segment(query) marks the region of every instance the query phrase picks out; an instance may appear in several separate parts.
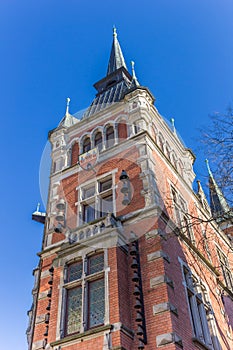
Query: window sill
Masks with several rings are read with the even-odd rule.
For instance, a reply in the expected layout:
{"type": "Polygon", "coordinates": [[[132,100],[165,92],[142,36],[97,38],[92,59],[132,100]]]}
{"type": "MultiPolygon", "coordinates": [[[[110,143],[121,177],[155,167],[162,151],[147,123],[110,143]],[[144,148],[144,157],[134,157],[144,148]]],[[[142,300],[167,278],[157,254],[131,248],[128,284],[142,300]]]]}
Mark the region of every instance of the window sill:
{"type": "Polygon", "coordinates": [[[203,343],[202,341],[195,337],[193,337],[192,340],[195,345],[200,349],[208,350],[212,350],[212,347],[209,346],[203,343]]]}
{"type": "Polygon", "coordinates": [[[56,346],[63,344],[82,338],[88,337],[95,334],[103,332],[107,330],[109,330],[113,327],[110,325],[106,325],[104,326],[96,327],[92,329],[86,331],[82,333],[79,333],[68,336],[65,336],[65,337],[61,339],[51,343],[51,347],[56,346]]]}

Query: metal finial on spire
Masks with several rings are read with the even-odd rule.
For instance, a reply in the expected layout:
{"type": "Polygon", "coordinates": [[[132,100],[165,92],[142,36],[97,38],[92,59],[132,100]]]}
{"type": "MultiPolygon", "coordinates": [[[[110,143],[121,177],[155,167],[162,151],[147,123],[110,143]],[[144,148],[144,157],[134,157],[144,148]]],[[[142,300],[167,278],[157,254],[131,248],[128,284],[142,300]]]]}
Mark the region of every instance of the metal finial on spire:
{"type": "Polygon", "coordinates": [[[40,203],[38,202],[36,210],[36,212],[39,212],[40,207],[40,203]]]}
{"type": "Polygon", "coordinates": [[[67,100],[66,109],[66,115],[70,114],[69,113],[69,109],[70,99],[68,96],[67,100]]]}
{"type": "Polygon", "coordinates": [[[115,24],[113,27],[113,36],[116,37],[117,37],[117,30],[115,24]]]}

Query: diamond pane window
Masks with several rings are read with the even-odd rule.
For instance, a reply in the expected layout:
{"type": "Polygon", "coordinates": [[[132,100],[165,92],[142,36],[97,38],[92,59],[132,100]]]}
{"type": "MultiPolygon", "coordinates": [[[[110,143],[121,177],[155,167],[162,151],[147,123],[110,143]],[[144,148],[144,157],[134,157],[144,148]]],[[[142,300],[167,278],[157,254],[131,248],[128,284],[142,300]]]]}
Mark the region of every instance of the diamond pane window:
{"type": "Polygon", "coordinates": [[[64,331],[64,336],[68,336],[77,333],[81,333],[93,327],[99,326],[104,324],[105,312],[105,272],[104,253],[100,252],[89,256],[84,256],[82,260],[69,264],[67,268],[67,277],[64,282],[65,298],[64,331]]]}
{"type": "Polygon", "coordinates": [[[66,326],[66,335],[75,333],[80,332],[81,322],[82,316],[82,289],[83,288],[80,287],[76,288],[67,290],[67,305],[66,326]]]}
{"type": "Polygon", "coordinates": [[[97,280],[89,283],[89,327],[91,328],[99,325],[104,324],[105,305],[104,288],[104,279],[100,279],[102,280],[97,280]]]}
{"type": "Polygon", "coordinates": [[[69,265],[68,270],[68,275],[67,282],[71,282],[81,278],[82,274],[82,262],[79,262],[69,265]]]}
{"type": "Polygon", "coordinates": [[[102,254],[97,254],[99,255],[95,255],[89,258],[89,266],[88,273],[91,274],[101,271],[104,269],[104,255],[102,254]]]}

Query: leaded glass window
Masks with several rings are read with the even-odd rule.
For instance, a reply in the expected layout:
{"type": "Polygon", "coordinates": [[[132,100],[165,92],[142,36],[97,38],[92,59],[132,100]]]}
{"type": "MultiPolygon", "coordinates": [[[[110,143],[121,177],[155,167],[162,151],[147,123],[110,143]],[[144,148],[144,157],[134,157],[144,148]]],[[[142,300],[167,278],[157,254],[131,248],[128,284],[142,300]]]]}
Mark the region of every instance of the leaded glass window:
{"type": "Polygon", "coordinates": [[[104,324],[105,314],[105,288],[104,253],[99,253],[85,257],[83,261],[78,261],[68,265],[64,288],[65,288],[66,301],[64,334],[67,336],[76,333],[83,332],[91,328],[104,324]]]}
{"type": "Polygon", "coordinates": [[[104,285],[104,279],[100,279],[102,280],[97,280],[89,283],[89,327],[91,328],[100,325],[104,323],[105,306],[104,285]]]}
{"type": "Polygon", "coordinates": [[[81,278],[82,274],[82,261],[80,262],[74,263],[68,266],[68,275],[67,282],[71,282],[81,278]]]}
{"type": "Polygon", "coordinates": [[[81,323],[82,305],[82,290],[81,286],[76,288],[67,290],[67,305],[66,326],[66,333],[67,335],[75,333],[80,332],[81,323]]]}
{"type": "Polygon", "coordinates": [[[89,257],[88,262],[89,260],[89,266],[88,273],[91,274],[98,272],[103,270],[104,266],[104,256],[103,254],[99,254],[97,255],[96,255],[89,257]]]}

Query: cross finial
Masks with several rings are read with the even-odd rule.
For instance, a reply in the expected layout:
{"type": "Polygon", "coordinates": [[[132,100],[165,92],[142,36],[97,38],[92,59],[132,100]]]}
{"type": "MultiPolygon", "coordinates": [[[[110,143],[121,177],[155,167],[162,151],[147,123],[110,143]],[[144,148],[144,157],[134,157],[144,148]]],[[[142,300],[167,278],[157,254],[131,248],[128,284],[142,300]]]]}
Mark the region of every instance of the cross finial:
{"type": "Polygon", "coordinates": [[[66,115],[70,114],[69,113],[69,109],[70,99],[68,96],[67,100],[66,109],[66,115]]]}

